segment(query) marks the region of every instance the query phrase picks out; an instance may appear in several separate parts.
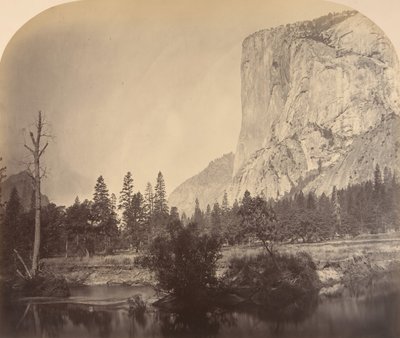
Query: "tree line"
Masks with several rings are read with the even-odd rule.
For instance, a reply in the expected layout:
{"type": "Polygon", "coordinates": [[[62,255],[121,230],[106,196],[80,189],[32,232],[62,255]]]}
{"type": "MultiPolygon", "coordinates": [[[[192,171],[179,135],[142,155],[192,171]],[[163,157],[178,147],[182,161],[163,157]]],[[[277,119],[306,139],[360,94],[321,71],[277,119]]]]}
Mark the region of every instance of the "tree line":
{"type": "MultiPolygon", "coordinates": [[[[90,256],[96,254],[112,254],[115,249],[126,249],[133,248],[137,250],[146,245],[158,234],[164,231],[169,218],[177,214],[177,209],[173,208],[169,211],[166,196],[165,183],[162,173],[158,173],[154,190],[151,183],[147,183],[144,195],[139,191],[135,192],[132,175],[129,171],[124,178],[121,192],[118,201],[115,195],[109,191],[103,176],[99,176],[96,182],[92,199],[80,201],[78,196],[70,207],[58,206],[53,203],[41,208],[41,226],[42,234],[40,252],[40,257],[48,257],[58,255],[69,255],[90,256]]],[[[35,215],[35,195],[33,195],[30,210],[24,210],[17,190],[13,188],[9,200],[5,205],[1,221],[1,257],[7,260],[12,259],[14,250],[18,251],[25,261],[31,261],[32,257],[35,215]]]]}
{"type": "Polygon", "coordinates": [[[266,200],[260,197],[258,201],[247,192],[241,201],[236,200],[230,207],[227,196],[225,192],[220,205],[217,201],[211,208],[210,204],[202,211],[196,198],[193,216],[187,219],[183,214],[182,221],[186,224],[190,222],[198,224],[203,232],[219,236],[227,244],[232,245],[255,241],[254,232],[247,231],[243,225],[243,218],[246,213],[257,215],[263,209],[267,210],[265,217],[269,218],[270,229],[267,231],[270,241],[289,242],[311,242],[324,241],[339,237],[354,236],[364,233],[377,233],[400,229],[400,222],[398,206],[400,201],[400,186],[395,173],[386,167],[381,171],[380,166],[376,165],[372,179],[359,184],[348,185],[345,189],[338,189],[334,186],[331,193],[318,196],[312,191],[305,194],[301,191],[277,200],[272,199],[266,200]],[[252,203],[259,204],[256,209],[252,203]],[[245,208],[253,208],[251,212],[245,208]]]}
{"type": "MultiPolygon", "coordinates": [[[[259,196],[252,197],[247,191],[241,200],[229,205],[227,192],[223,196],[221,204],[217,202],[202,211],[196,198],[193,214],[189,218],[186,214],[179,215],[177,207],[168,208],[163,174],[159,171],[154,188],[149,182],[143,194],[139,191],[135,191],[133,176],[129,171],[123,179],[121,191],[118,198],[109,191],[103,176],[99,176],[96,182],[92,199],[80,201],[78,196],[70,207],[58,206],[52,203],[42,209],[41,215],[42,239],[40,258],[58,255],[71,255],[90,256],[96,254],[111,254],[117,249],[132,249],[137,251],[148,247],[155,237],[168,231],[169,223],[178,220],[185,226],[189,224],[200,234],[205,234],[214,238],[227,245],[261,242],[268,250],[273,250],[273,244],[277,242],[312,242],[329,240],[337,237],[354,236],[363,233],[374,233],[400,229],[399,212],[397,206],[400,199],[400,186],[395,174],[386,167],[382,173],[378,164],[374,172],[374,179],[342,189],[334,187],[330,195],[323,194],[318,197],[312,192],[305,194],[301,191],[291,196],[284,197],[279,200],[266,200],[259,196]]],[[[2,218],[2,257],[11,257],[15,248],[24,258],[30,260],[33,248],[35,213],[35,195],[32,199],[32,208],[27,211],[23,210],[17,191],[13,189],[2,218]]]]}

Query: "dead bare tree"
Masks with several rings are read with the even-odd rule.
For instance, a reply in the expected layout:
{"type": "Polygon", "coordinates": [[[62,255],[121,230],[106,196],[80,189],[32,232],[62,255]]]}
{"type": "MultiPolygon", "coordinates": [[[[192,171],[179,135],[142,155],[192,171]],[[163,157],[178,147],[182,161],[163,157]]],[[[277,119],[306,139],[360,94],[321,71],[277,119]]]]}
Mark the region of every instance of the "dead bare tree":
{"type": "MultiPolygon", "coordinates": [[[[2,205],[2,195],[1,184],[6,177],[6,168],[5,166],[3,167],[0,166],[0,208],[2,205]]],[[[2,161],[2,157],[0,157],[0,162],[2,161]]]]}
{"type": "Polygon", "coordinates": [[[38,267],[39,256],[41,236],[41,182],[42,176],[40,163],[40,159],[46,149],[48,145],[47,141],[44,146],[41,145],[42,139],[48,137],[44,129],[45,123],[44,119],[42,119],[42,115],[41,111],[39,111],[37,120],[35,124],[35,130],[36,136],[31,130],[29,133],[32,144],[31,146],[24,144],[25,148],[30,152],[33,158],[34,172],[30,174],[32,174],[32,178],[34,183],[35,203],[35,227],[33,251],[32,261],[31,276],[33,277],[37,273],[38,267]]]}

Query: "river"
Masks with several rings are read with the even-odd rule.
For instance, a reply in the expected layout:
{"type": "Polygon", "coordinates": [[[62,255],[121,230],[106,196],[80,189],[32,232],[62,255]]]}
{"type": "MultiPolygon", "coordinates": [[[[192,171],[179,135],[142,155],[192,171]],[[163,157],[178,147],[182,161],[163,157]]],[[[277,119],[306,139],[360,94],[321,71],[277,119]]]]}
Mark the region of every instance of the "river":
{"type": "Polygon", "coordinates": [[[0,337],[30,338],[35,337],[47,338],[120,337],[222,337],[226,338],[245,337],[288,337],[371,338],[400,337],[400,292],[359,297],[345,297],[320,301],[314,306],[295,318],[276,319],[253,309],[229,310],[214,309],[201,313],[169,313],[150,307],[144,312],[136,313],[131,311],[124,299],[139,293],[144,299],[151,300],[156,295],[151,287],[93,286],[74,288],[69,299],[56,302],[44,299],[26,299],[9,305],[5,312],[0,315],[2,319],[0,337]]]}

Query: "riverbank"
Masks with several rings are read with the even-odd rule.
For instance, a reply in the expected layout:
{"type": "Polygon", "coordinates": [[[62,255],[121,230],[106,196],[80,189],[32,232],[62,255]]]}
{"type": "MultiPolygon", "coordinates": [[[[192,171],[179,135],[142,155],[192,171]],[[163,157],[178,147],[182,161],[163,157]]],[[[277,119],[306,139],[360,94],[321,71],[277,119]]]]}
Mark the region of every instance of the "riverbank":
{"type": "MultiPolygon", "coordinates": [[[[395,281],[398,285],[400,281],[400,233],[390,233],[388,234],[366,235],[353,239],[332,241],[323,243],[287,244],[278,246],[279,252],[294,254],[301,251],[307,252],[313,259],[317,268],[317,273],[321,283],[319,293],[321,297],[336,297],[360,292],[362,284],[375,285],[381,287],[388,287],[395,281]]],[[[43,268],[55,274],[64,276],[70,285],[156,285],[154,273],[139,264],[141,254],[133,253],[122,253],[110,256],[97,256],[89,258],[72,257],[68,258],[52,258],[43,260],[43,268]]],[[[229,267],[229,261],[234,257],[254,256],[263,251],[261,246],[236,246],[223,248],[222,257],[218,264],[217,275],[222,276],[229,267]]]]}

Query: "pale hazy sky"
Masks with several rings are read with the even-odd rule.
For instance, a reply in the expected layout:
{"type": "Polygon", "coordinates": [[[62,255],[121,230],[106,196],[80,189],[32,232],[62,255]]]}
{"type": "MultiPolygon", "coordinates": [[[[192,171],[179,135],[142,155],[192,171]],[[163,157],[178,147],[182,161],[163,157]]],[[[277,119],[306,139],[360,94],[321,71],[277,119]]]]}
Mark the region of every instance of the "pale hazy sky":
{"type": "MultiPolygon", "coordinates": [[[[344,10],[343,6],[318,0],[295,1],[237,0],[201,1],[176,0],[110,1],[81,1],[55,7],[35,16],[46,8],[65,1],[19,1],[15,4],[1,0],[0,26],[2,30],[0,52],[7,45],[0,63],[0,149],[11,174],[22,169],[19,163],[25,153],[23,148],[24,130],[35,117],[38,110],[42,110],[51,124],[55,139],[50,143],[45,159],[49,174],[43,189],[56,203],[70,204],[76,195],[90,198],[97,176],[103,175],[111,191],[118,195],[124,174],[129,170],[133,173],[136,188],[143,191],[146,181],[154,182],[159,169],[163,172],[169,192],[186,179],[202,170],[209,162],[225,153],[235,150],[241,122],[240,79],[241,43],[246,36],[260,29],[317,17],[331,12],[344,10]],[[12,35],[22,26],[10,41],[12,35]]],[[[342,0],[370,17],[386,31],[398,50],[400,45],[397,26],[397,16],[400,6],[396,1],[342,0]]]]}

